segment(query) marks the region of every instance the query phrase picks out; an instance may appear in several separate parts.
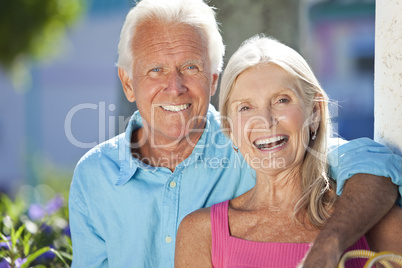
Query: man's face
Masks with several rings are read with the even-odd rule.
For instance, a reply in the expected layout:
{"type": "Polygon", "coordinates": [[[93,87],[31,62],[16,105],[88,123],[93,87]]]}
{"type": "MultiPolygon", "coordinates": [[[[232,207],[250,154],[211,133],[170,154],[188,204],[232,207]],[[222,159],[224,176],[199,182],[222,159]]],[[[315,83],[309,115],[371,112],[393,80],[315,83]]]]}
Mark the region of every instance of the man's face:
{"type": "Polygon", "coordinates": [[[132,45],[134,52],[134,60],[132,74],[132,80],[120,74],[127,98],[131,101],[136,101],[138,109],[144,121],[144,127],[150,136],[159,143],[170,143],[188,136],[199,136],[205,126],[205,118],[210,100],[210,96],[215,92],[218,75],[212,74],[208,52],[207,40],[202,30],[188,25],[180,24],[168,24],[155,21],[145,21],[138,26],[132,45]]]}

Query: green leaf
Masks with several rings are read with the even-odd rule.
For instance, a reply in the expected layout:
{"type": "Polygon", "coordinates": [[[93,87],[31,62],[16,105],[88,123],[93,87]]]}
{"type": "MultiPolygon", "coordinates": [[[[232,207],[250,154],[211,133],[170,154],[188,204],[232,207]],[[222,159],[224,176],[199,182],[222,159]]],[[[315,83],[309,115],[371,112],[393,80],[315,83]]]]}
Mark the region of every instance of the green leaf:
{"type": "Polygon", "coordinates": [[[72,261],[73,257],[72,255],[62,251],[59,251],[60,255],[61,255],[65,258],[71,261],[72,261]]]}
{"type": "Polygon", "coordinates": [[[0,16],[0,65],[7,70],[11,70],[14,63],[20,59],[35,59],[42,58],[46,55],[48,57],[54,55],[59,47],[68,27],[76,20],[83,10],[84,0],[43,0],[39,1],[27,0],[11,0],[9,1],[1,1],[0,16]]]}
{"type": "Polygon", "coordinates": [[[7,243],[9,241],[6,236],[2,233],[0,231],[0,238],[3,240],[1,241],[5,240],[3,241],[7,243]]]}
{"type": "Polygon", "coordinates": [[[28,268],[30,264],[40,256],[45,253],[52,249],[49,248],[51,247],[45,247],[36,251],[27,257],[26,262],[20,266],[22,267],[20,268],[28,268]]]}
{"type": "Polygon", "coordinates": [[[71,253],[72,251],[72,242],[71,238],[65,235],[64,238],[65,239],[67,243],[66,243],[63,245],[67,247],[66,248],[70,250],[71,253]]]}
{"type": "Polygon", "coordinates": [[[17,241],[20,237],[25,228],[25,225],[22,225],[22,227],[21,225],[15,234],[15,240],[17,241]]]}
{"type": "Polygon", "coordinates": [[[2,203],[4,207],[4,211],[2,211],[3,218],[6,214],[10,217],[12,222],[16,222],[18,221],[18,217],[22,214],[25,209],[25,204],[22,199],[18,198],[16,198],[14,202],[10,199],[7,195],[3,194],[0,199],[0,203],[2,203]]]}
{"type": "Polygon", "coordinates": [[[16,245],[16,235],[14,226],[11,227],[11,232],[10,236],[11,240],[11,248],[13,252],[14,252],[18,251],[15,249],[17,248],[16,245]]]}
{"type": "Polygon", "coordinates": [[[61,254],[62,253],[60,253],[56,250],[51,248],[50,251],[51,251],[64,263],[66,268],[69,268],[69,266],[66,262],[61,254]]]}
{"type": "Polygon", "coordinates": [[[26,232],[24,236],[23,245],[23,251],[25,256],[29,255],[31,245],[30,244],[31,233],[27,232],[26,232]]]}

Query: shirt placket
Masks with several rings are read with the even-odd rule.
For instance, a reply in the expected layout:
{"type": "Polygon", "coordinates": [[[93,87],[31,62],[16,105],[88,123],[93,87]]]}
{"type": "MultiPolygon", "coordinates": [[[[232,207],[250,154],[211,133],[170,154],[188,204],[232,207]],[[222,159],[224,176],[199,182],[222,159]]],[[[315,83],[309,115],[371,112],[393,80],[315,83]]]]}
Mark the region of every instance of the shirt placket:
{"type": "Polygon", "coordinates": [[[177,170],[170,176],[165,185],[163,200],[162,223],[162,249],[162,257],[165,263],[166,264],[171,262],[173,266],[174,257],[175,241],[178,224],[178,203],[179,194],[180,182],[182,175],[181,171],[177,170]]]}

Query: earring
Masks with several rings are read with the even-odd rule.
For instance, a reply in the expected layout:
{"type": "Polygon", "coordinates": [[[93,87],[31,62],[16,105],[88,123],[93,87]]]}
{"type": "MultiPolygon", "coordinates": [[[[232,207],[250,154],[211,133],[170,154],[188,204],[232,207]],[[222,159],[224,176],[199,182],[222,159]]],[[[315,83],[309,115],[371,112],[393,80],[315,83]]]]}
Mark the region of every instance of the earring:
{"type": "Polygon", "coordinates": [[[232,146],[232,147],[237,154],[239,149],[239,148],[233,145],[232,146]]]}
{"type": "Polygon", "coordinates": [[[316,136],[317,132],[318,131],[314,131],[314,132],[311,138],[313,141],[316,139],[317,135],[316,136]]]}

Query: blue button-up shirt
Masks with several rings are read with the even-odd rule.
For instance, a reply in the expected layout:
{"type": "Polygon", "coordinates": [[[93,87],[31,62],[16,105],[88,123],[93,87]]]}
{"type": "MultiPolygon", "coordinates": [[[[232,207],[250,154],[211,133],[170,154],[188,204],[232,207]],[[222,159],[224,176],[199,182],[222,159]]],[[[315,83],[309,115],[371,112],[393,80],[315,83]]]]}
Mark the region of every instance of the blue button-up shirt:
{"type": "MultiPolygon", "coordinates": [[[[71,231],[73,244],[73,267],[83,268],[96,267],[173,267],[176,232],[180,222],[189,213],[197,209],[233,198],[252,188],[255,182],[254,173],[245,162],[241,155],[234,152],[231,142],[220,132],[219,115],[211,105],[207,117],[206,127],[191,155],[177,166],[173,172],[166,168],[150,166],[131,156],[129,144],[132,132],[142,126],[142,119],[137,111],[129,122],[126,132],[90,150],[78,163],[71,186],[69,202],[71,231]]],[[[376,175],[394,176],[400,183],[402,179],[400,174],[395,176],[400,170],[401,159],[392,155],[388,149],[367,139],[355,143],[351,142],[332,152],[332,171],[339,180],[338,187],[340,192],[344,180],[352,175],[367,170],[376,175]],[[375,171],[369,162],[349,157],[355,149],[360,150],[358,156],[371,157],[367,145],[371,143],[375,144],[376,155],[382,155],[384,161],[391,161],[394,168],[385,168],[381,161],[377,161],[375,171]],[[354,162],[358,162],[357,168],[352,167],[354,162]]]]}

